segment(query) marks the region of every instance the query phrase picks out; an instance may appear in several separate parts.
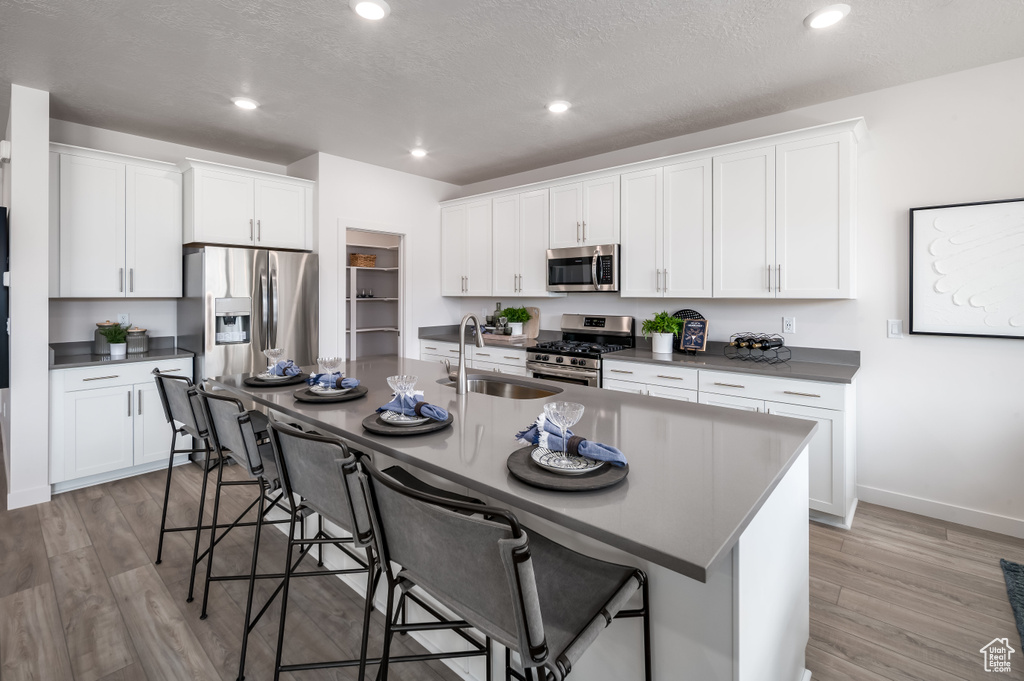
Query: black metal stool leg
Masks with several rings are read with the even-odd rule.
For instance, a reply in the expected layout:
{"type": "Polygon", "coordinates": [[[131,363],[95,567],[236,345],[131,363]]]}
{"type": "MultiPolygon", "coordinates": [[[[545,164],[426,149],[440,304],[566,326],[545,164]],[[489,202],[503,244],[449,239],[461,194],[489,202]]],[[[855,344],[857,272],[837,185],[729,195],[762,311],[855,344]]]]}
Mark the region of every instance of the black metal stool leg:
{"type": "Polygon", "coordinates": [[[295,515],[293,513],[289,531],[289,537],[283,584],[281,598],[282,598],[277,645],[275,661],[274,681],[279,681],[281,672],[283,645],[289,590],[293,552],[295,544],[295,515]]]}
{"type": "MultiPolygon", "coordinates": [[[[318,560],[317,564],[320,568],[323,566],[323,554],[324,546],[322,543],[318,545],[318,560]]],[[[322,515],[318,515],[318,536],[323,536],[324,530],[323,519],[322,515]]]]}
{"type": "Polygon", "coordinates": [[[224,456],[218,451],[217,479],[215,488],[213,514],[212,518],[210,536],[210,544],[207,552],[206,563],[206,574],[202,606],[200,619],[206,619],[214,555],[214,550],[216,542],[219,511],[219,504],[222,488],[222,477],[224,465],[224,456]]]}
{"type": "Polygon", "coordinates": [[[644,649],[645,681],[652,681],[652,658],[651,647],[650,624],[649,589],[649,579],[646,579],[643,584],[642,599],[644,613],[642,619],[643,627],[644,649]]]}
{"type": "Polygon", "coordinates": [[[159,536],[157,557],[155,563],[160,565],[162,561],[162,552],[166,525],[166,521],[170,490],[172,473],[174,465],[174,455],[178,433],[178,430],[172,430],[172,439],[169,453],[165,488],[161,520],[159,536]]]}
{"type": "MultiPolygon", "coordinates": [[[[186,601],[190,603],[194,600],[193,596],[195,580],[195,575],[199,558],[199,551],[204,514],[205,497],[210,469],[211,446],[207,440],[204,445],[204,465],[203,480],[201,496],[199,503],[198,515],[194,545],[193,559],[191,567],[188,594],[186,601]]],[[[210,530],[215,532],[215,527],[210,530]]]]}
{"type": "MultiPolygon", "coordinates": [[[[385,628],[383,646],[380,665],[377,677],[378,681],[387,681],[390,650],[393,634],[392,616],[385,616],[385,628]]],[[[385,613],[393,613],[395,585],[388,582],[388,591],[387,602],[385,613]]]]}
{"type": "Polygon", "coordinates": [[[360,652],[360,661],[358,675],[358,681],[362,681],[365,677],[365,672],[371,614],[373,610],[373,599],[381,573],[380,569],[376,567],[375,560],[370,549],[366,549],[366,555],[368,568],[367,573],[367,587],[364,608],[363,628],[360,652]]]}
{"type": "Polygon", "coordinates": [[[263,521],[264,503],[263,482],[261,477],[260,482],[260,494],[253,549],[250,575],[242,636],[238,681],[244,681],[244,668],[247,649],[247,644],[250,628],[250,622],[256,577],[261,531],[263,521]]]}

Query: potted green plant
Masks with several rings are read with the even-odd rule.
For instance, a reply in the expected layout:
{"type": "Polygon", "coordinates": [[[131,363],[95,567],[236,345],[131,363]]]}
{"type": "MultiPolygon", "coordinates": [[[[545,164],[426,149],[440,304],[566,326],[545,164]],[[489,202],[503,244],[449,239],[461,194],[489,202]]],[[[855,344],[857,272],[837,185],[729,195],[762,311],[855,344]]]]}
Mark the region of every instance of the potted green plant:
{"type": "Polygon", "coordinates": [[[526,307],[511,307],[503,309],[502,314],[511,328],[511,335],[519,335],[523,334],[523,324],[532,318],[526,307]]]}
{"type": "Polygon", "coordinates": [[[119,324],[109,326],[100,328],[99,331],[106,339],[110,346],[110,355],[112,359],[126,358],[127,334],[127,328],[119,324]]]}
{"type": "Polygon", "coordinates": [[[681,319],[675,317],[664,311],[651,318],[643,321],[641,330],[645,338],[653,336],[652,349],[654,353],[672,353],[673,337],[679,333],[683,323],[681,319]]]}

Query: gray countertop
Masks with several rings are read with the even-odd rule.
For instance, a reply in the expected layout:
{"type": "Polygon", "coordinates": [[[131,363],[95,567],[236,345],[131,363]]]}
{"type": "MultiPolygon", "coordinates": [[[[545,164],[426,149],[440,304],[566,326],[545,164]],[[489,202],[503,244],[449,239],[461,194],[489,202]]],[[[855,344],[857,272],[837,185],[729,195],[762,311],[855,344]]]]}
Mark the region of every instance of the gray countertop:
{"type": "Polygon", "coordinates": [[[525,511],[702,582],[714,563],[724,558],[815,431],[814,422],[543,381],[532,381],[565,390],[557,398],[586,404],[586,411],[574,431],[586,438],[618,446],[630,460],[630,472],[623,484],[601,491],[569,494],[530,487],[509,475],[505,459],[518,447],[513,434],[529,425],[540,414],[544,400],[511,400],[475,393],[457,397],[453,389],[437,383],[444,371],[435,363],[394,357],[378,357],[347,363],[346,374],[359,379],[370,391],[365,399],[333,404],[299,403],[292,398],[295,387],[263,389],[243,386],[241,374],[216,378],[219,384],[290,417],[449,480],[514,509],[525,511]],[[450,410],[454,417],[454,426],[432,434],[401,437],[379,436],[363,430],[361,420],[392,397],[385,377],[402,373],[419,375],[417,389],[424,391],[426,400],[450,410]]]}
{"type": "MultiPolygon", "coordinates": [[[[434,327],[420,327],[418,338],[422,340],[432,340],[440,342],[459,343],[458,325],[447,325],[434,327]]],[[[485,346],[526,349],[531,348],[541,341],[557,340],[561,338],[561,333],[541,330],[537,338],[514,343],[489,341],[485,339],[485,346]]],[[[475,340],[471,337],[467,327],[467,344],[474,344],[475,340]]]]}
{"type": "Polygon", "coordinates": [[[124,359],[111,359],[109,355],[98,355],[92,353],[93,342],[89,341],[58,343],[50,344],[51,352],[50,370],[84,367],[102,364],[121,364],[180,358],[189,358],[194,357],[194,352],[175,347],[174,337],[155,337],[150,339],[149,352],[128,354],[124,359]]]}

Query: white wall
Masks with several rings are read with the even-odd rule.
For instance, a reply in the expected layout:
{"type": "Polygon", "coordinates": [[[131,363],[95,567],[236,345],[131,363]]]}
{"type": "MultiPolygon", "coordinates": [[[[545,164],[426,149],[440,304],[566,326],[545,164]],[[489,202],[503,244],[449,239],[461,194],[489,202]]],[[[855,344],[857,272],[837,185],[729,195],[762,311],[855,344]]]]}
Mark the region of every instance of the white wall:
{"type": "Polygon", "coordinates": [[[49,176],[49,93],[13,84],[11,91],[10,120],[10,139],[12,143],[12,159],[9,167],[11,220],[10,247],[11,378],[9,418],[4,425],[9,430],[6,443],[9,447],[8,508],[16,508],[46,501],[50,498],[48,470],[48,364],[47,331],[49,176]]]}
{"type": "MultiPolygon", "coordinates": [[[[564,299],[523,301],[542,308],[542,328],[556,329],[561,312],[629,313],[640,319],[656,311],[693,307],[709,317],[712,339],[747,330],[780,332],[782,315],[797,317],[797,333],[787,339],[790,344],[862,350],[862,367],[858,375],[858,480],[862,499],[1024,536],[1023,456],[1024,416],[1019,390],[1024,381],[1024,342],[1016,340],[914,336],[887,340],[886,319],[908,319],[909,207],[1024,197],[1024,91],[1016,85],[1024,81],[1024,58],[822,104],[723,128],[462,188],[460,195],[505,188],[610,166],[861,116],[866,118],[869,136],[861,148],[859,171],[858,300],[829,302],[681,300],[625,300],[608,294],[574,294],[564,299]]],[[[493,299],[464,300],[462,311],[493,310],[493,299]]],[[[435,273],[431,281],[436,293],[439,282],[435,273]]]]}
{"type": "MultiPolygon", "coordinates": [[[[339,295],[339,277],[344,275],[345,228],[352,227],[404,234],[404,322],[403,355],[416,356],[418,352],[417,327],[448,322],[458,314],[459,301],[439,297],[439,277],[440,248],[439,237],[440,211],[438,202],[453,194],[457,188],[453,185],[320,152],[317,156],[320,277],[320,353],[345,355],[345,341],[342,325],[344,318],[344,288],[339,295]]],[[[288,168],[289,172],[303,176],[310,172],[308,158],[288,168]]]]}

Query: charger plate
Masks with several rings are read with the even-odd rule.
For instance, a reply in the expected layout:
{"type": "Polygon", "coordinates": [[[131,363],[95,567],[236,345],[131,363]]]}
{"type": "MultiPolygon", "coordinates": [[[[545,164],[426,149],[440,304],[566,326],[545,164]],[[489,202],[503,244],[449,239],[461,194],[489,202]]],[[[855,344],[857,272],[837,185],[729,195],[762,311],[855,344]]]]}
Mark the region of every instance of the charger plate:
{"type": "Polygon", "coordinates": [[[365,396],[369,392],[366,386],[361,385],[354,388],[339,392],[331,393],[321,393],[315,392],[307,387],[294,392],[293,396],[298,401],[312,403],[330,403],[343,402],[357,399],[365,396]]]}
{"type": "Polygon", "coordinates": [[[264,388],[290,386],[299,384],[305,382],[309,376],[307,373],[300,373],[295,376],[287,377],[280,379],[273,380],[263,379],[255,375],[243,379],[243,383],[248,386],[264,388]]]}
{"type": "Polygon", "coordinates": [[[576,492],[597,490],[617,485],[625,479],[629,471],[629,466],[620,467],[611,465],[605,465],[591,472],[570,476],[551,472],[542,468],[532,460],[531,455],[537,445],[528,445],[511,453],[507,460],[507,468],[514,477],[531,486],[551,490],[576,492]]]}
{"type": "Polygon", "coordinates": [[[380,418],[380,414],[375,412],[366,417],[362,422],[363,428],[376,434],[394,436],[405,436],[423,434],[438,431],[446,428],[453,423],[454,419],[451,413],[445,421],[431,420],[421,425],[411,426],[393,426],[380,418]]]}

